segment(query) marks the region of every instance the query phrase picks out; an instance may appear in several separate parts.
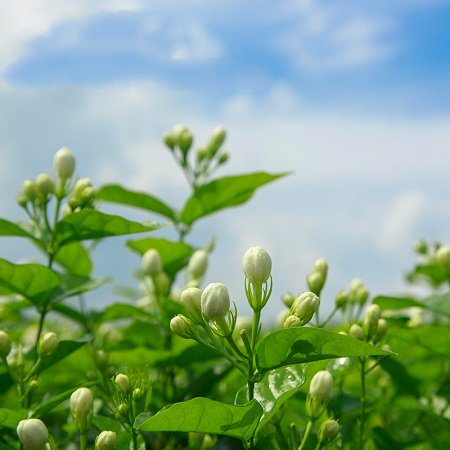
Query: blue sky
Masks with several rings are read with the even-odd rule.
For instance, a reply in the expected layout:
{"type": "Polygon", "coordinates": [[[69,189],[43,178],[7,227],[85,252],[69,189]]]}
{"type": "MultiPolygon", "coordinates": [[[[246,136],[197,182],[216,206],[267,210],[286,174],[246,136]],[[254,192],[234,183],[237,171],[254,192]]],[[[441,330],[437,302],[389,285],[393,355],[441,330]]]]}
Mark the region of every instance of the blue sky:
{"type": "MultiPolygon", "coordinates": [[[[22,1],[3,4],[0,31],[0,184],[3,193],[0,216],[21,218],[13,200],[23,179],[51,169],[52,154],[66,144],[77,154],[79,176],[90,176],[96,185],[116,180],[136,189],[147,190],[180,205],[186,193],[184,181],[176,171],[166,172],[170,159],[160,143],[160,136],[177,123],[186,123],[202,143],[216,124],[224,123],[229,132],[228,146],[233,158],[224,173],[258,170],[295,170],[295,175],[258,193],[250,207],[229,211],[202,223],[191,238],[201,246],[212,233],[220,237],[208,281],[225,281],[236,299],[241,297],[240,257],[247,247],[258,243],[269,248],[274,260],[275,294],[304,289],[303,279],[316,257],[325,256],[331,263],[327,302],[331,304],[335,290],[345,287],[353,277],[362,277],[374,293],[405,290],[401,274],[412,265],[410,246],[418,236],[450,242],[450,201],[448,197],[450,165],[450,1],[286,1],[214,2],[203,0],[148,2],[133,0],[71,0],[56,4],[50,0],[22,1]]],[[[106,254],[121,251],[121,273],[130,273],[137,260],[125,251],[107,247],[98,254],[98,275],[117,267],[106,254]]],[[[2,241],[2,248],[8,258],[19,259],[27,249],[2,241]]]]}

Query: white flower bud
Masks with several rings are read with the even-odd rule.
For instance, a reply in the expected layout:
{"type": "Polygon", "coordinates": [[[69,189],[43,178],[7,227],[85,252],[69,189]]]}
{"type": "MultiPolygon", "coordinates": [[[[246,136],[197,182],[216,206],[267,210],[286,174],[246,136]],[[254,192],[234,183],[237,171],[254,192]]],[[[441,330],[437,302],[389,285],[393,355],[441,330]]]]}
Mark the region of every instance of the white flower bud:
{"type": "Polygon", "coordinates": [[[222,145],[226,138],[226,130],[224,126],[220,125],[219,125],[214,128],[212,132],[211,139],[218,148],[222,145]]]}
{"type": "Polygon", "coordinates": [[[450,267],[450,248],[449,246],[445,246],[443,245],[437,249],[435,255],[436,261],[440,264],[445,267],[450,267]]]}
{"type": "Polygon", "coordinates": [[[75,158],[71,151],[67,147],[63,147],[55,153],[54,160],[54,165],[55,171],[57,175],[60,179],[64,181],[68,179],[73,175],[75,168],[75,158]]]}
{"type": "Polygon", "coordinates": [[[288,293],[287,293],[282,296],[282,302],[289,308],[291,307],[294,301],[294,298],[292,294],[288,293]]]}
{"type": "Polygon", "coordinates": [[[95,450],[114,450],[116,445],[116,433],[112,431],[103,431],[96,437],[95,444],[95,450]]]}
{"type": "Polygon", "coordinates": [[[82,387],[73,392],[70,398],[70,409],[72,413],[75,417],[80,416],[87,416],[92,413],[93,405],[93,398],[91,390],[88,388],[82,387]]]}
{"type": "Polygon", "coordinates": [[[320,300],[318,296],[312,292],[305,292],[295,299],[291,309],[292,313],[300,319],[302,325],[309,323],[313,316],[317,311],[320,304],[320,300]]]}
{"type": "Polygon", "coordinates": [[[172,318],[170,322],[170,328],[172,332],[176,335],[185,339],[192,338],[193,334],[193,326],[191,321],[183,315],[179,314],[172,318]]]}
{"type": "Polygon", "coordinates": [[[328,265],[327,261],[323,258],[320,258],[316,260],[313,266],[313,271],[321,273],[325,275],[325,277],[328,271],[328,265]]]}
{"type": "Polygon", "coordinates": [[[298,327],[302,326],[302,322],[301,321],[297,316],[293,315],[288,315],[285,319],[283,323],[283,328],[287,328],[298,327]]]}
{"type": "Polygon", "coordinates": [[[198,288],[192,287],[183,290],[181,294],[181,302],[186,308],[189,312],[201,311],[201,299],[202,291],[198,288]]]}
{"type": "Polygon", "coordinates": [[[334,440],[338,436],[340,429],[339,423],[333,419],[328,419],[323,422],[320,426],[318,434],[320,442],[325,444],[330,442],[334,440]]]}
{"type": "Polygon", "coordinates": [[[37,192],[43,196],[43,197],[47,197],[49,194],[53,193],[55,189],[55,185],[53,180],[48,173],[42,173],[37,176],[35,184],[37,192]]]}
{"type": "Polygon", "coordinates": [[[145,274],[149,276],[155,276],[159,274],[162,270],[162,264],[160,256],[158,251],[154,249],[150,249],[145,252],[142,258],[142,267],[145,274]]]}
{"type": "Polygon", "coordinates": [[[325,370],[321,370],[314,375],[311,381],[309,388],[309,394],[311,398],[318,399],[322,401],[328,401],[331,397],[333,386],[333,380],[332,376],[329,372],[325,370]]]}
{"type": "Polygon", "coordinates": [[[21,420],[17,427],[17,434],[21,443],[22,443],[26,450],[44,450],[45,445],[48,441],[48,431],[44,423],[40,419],[32,418],[31,419],[21,420]]]}
{"type": "Polygon", "coordinates": [[[193,279],[198,279],[202,278],[205,273],[207,269],[208,261],[208,252],[202,249],[201,249],[194,252],[189,261],[188,270],[191,275],[193,279]]]}
{"type": "Polygon", "coordinates": [[[4,357],[6,357],[9,353],[11,349],[11,345],[8,334],[2,330],[0,330],[0,355],[4,357]]]}
{"type": "Polygon", "coordinates": [[[244,272],[249,282],[261,284],[266,282],[270,277],[272,266],[271,258],[268,252],[260,246],[253,246],[246,251],[243,257],[242,262],[244,272]]]}
{"type": "Polygon", "coordinates": [[[128,376],[124,374],[120,373],[115,377],[115,383],[118,387],[123,394],[124,392],[124,394],[128,392],[130,388],[130,382],[128,376]]]}
{"type": "Polygon", "coordinates": [[[375,341],[377,342],[381,340],[386,334],[387,330],[387,323],[385,319],[381,318],[378,320],[377,329],[374,338],[375,341]]]}
{"type": "Polygon", "coordinates": [[[336,294],[335,303],[336,307],[340,309],[345,308],[349,300],[348,295],[345,291],[341,290],[336,294]]]}
{"type": "Polygon", "coordinates": [[[167,147],[168,147],[172,150],[173,150],[177,142],[177,140],[173,133],[165,133],[163,136],[163,141],[167,147]]]}
{"type": "Polygon", "coordinates": [[[306,277],[307,285],[309,290],[317,295],[319,294],[323,287],[325,282],[325,278],[322,272],[315,271],[310,274],[306,277]]]}
{"type": "Polygon", "coordinates": [[[39,342],[38,352],[40,356],[44,356],[49,355],[55,351],[59,343],[59,342],[58,338],[54,332],[46,332],[41,338],[39,342]]]}
{"type": "Polygon", "coordinates": [[[370,339],[374,336],[377,330],[379,320],[381,315],[381,311],[378,305],[372,303],[367,309],[364,316],[364,320],[363,325],[366,337],[370,339]]]}
{"type": "Polygon", "coordinates": [[[23,182],[22,189],[23,194],[27,199],[32,201],[35,197],[36,193],[36,186],[33,180],[28,179],[23,182]]]}
{"type": "Polygon", "coordinates": [[[350,328],[349,333],[350,336],[355,339],[359,340],[363,340],[364,338],[364,334],[363,330],[361,326],[357,324],[353,324],[350,328]]]}
{"type": "Polygon", "coordinates": [[[79,197],[82,195],[83,191],[87,188],[92,188],[92,183],[90,179],[88,178],[81,178],[76,181],[74,186],[73,188],[73,192],[74,196],[79,197]]]}
{"type": "Polygon", "coordinates": [[[211,283],[206,287],[201,296],[201,306],[202,312],[207,319],[212,320],[220,320],[226,315],[230,308],[230,302],[228,290],[224,284],[220,283],[211,283]]]}

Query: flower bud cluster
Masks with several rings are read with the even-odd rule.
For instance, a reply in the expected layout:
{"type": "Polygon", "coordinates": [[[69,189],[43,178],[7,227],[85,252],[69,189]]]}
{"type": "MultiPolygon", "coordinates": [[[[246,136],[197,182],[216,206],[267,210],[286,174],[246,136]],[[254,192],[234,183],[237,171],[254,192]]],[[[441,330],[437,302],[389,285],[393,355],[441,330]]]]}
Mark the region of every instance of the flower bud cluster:
{"type": "Polygon", "coordinates": [[[78,211],[87,208],[92,208],[94,204],[96,192],[89,178],[79,178],[75,183],[72,190],[71,195],[68,201],[68,204],[71,211],[78,211]]]}
{"type": "MultiPolygon", "coordinates": [[[[381,341],[385,335],[387,331],[387,323],[385,319],[381,318],[381,311],[378,305],[372,303],[366,310],[364,316],[362,329],[365,341],[371,341],[374,343],[381,341]]],[[[354,324],[350,330],[350,333],[354,326],[355,328],[354,324]]]]}
{"type": "Polygon", "coordinates": [[[315,261],[311,273],[306,277],[307,284],[310,291],[319,296],[325,284],[327,276],[328,268],[328,263],[324,258],[320,258],[315,261]]]}
{"type": "Polygon", "coordinates": [[[318,310],[320,304],[320,300],[318,296],[312,292],[305,292],[294,299],[288,315],[285,320],[283,326],[285,328],[296,327],[305,325],[310,322],[313,316],[318,310]]]}

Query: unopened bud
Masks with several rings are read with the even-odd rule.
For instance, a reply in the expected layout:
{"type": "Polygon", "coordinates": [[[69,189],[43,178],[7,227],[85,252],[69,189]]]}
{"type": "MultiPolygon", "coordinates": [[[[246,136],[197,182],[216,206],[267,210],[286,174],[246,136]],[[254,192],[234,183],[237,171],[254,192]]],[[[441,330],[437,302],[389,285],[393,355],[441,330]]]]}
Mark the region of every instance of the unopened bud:
{"type": "Polygon", "coordinates": [[[292,313],[300,319],[302,325],[309,323],[313,316],[317,311],[320,304],[320,300],[318,296],[312,292],[305,292],[295,299],[293,304],[291,308],[292,313]]]}
{"type": "Polygon", "coordinates": [[[4,359],[8,355],[11,349],[11,345],[8,334],[2,330],[0,330],[0,354],[4,359]]]}
{"type": "Polygon", "coordinates": [[[288,293],[287,293],[282,296],[282,302],[289,308],[291,307],[294,301],[294,298],[292,294],[288,293]]]}
{"type": "Polygon", "coordinates": [[[95,362],[96,366],[100,369],[105,369],[108,365],[108,354],[104,351],[100,349],[95,352],[94,357],[95,362]]]}
{"type": "Polygon", "coordinates": [[[293,315],[288,315],[284,321],[283,324],[283,328],[290,328],[303,326],[301,321],[297,316],[293,315]]]}
{"type": "Polygon", "coordinates": [[[63,147],[55,153],[54,160],[54,165],[55,171],[58,177],[63,181],[67,180],[73,175],[75,168],[75,158],[71,151],[67,147],[63,147]]]}
{"type": "Polygon", "coordinates": [[[220,155],[218,160],[218,164],[221,165],[225,164],[229,159],[230,158],[230,154],[229,153],[225,151],[220,155]]]}
{"type": "Polygon", "coordinates": [[[386,335],[387,329],[387,323],[385,319],[381,318],[378,320],[376,332],[374,337],[374,341],[377,342],[381,340],[386,335]]]}
{"type": "Polygon", "coordinates": [[[445,246],[443,245],[436,250],[435,257],[436,261],[443,266],[447,268],[450,268],[450,248],[449,246],[445,246]]]}
{"type": "Polygon", "coordinates": [[[81,178],[76,181],[74,186],[73,188],[73,192],[74,196],[79,197],[83,196],[82,195],[84,190],[88,188],[92,188],[92,183],[90,179],[88,178],[81,178]]]}
{"type": "Polygon", "coordinates": [[[120,404],[118,408],[118,412],[120,416],[126,417],[129,411],[129,406],[127,404],[123,403],[121,404],[120,404]]]}
{"type": "Polygon", "coordinates": [[[307,285],[309,290],[317,295],[319,295],[323,287],[325,282],[325,278],[323,274],[317,271],[315,271],[310,274],[306,277],[307,285]]]}
{"type": "Polygon", "coordinates": [[[132,393],[132,395],[133,399],[138,400],[139,400],[143,397],[144,393],[144,391],[143,390],[139,388],[135,388],[132,393]]]}
{"type": "Polygon", "coordinates": [[[379,320],[381,315],[381,311],[378,305],[372,303],[367,309],[364,316],[364,320],[363,325],[366,338],[370,339],[374,336],[377,330],[379,320]]]}
{"type": "Polygon", "coordinates": [[[333,419],[328,419],[321,423],[319,430],[318,435],[320,443],[326,444],[334,440],[338,436],[340,429],[339,423],[333,419]]]}
{"type": "Polygon", "coordinates": [[[180,314],[172,318],[170,322],[170,330],[176,335],[183,338],[187,339],[192,338],[193,334],[193,326],[191,320],[186,317],[180,314]]]}
{"type": "Polygon", "coordinates": [[[150,249],[145,252],[142,258],[142,267],[145,274],[149,276],[155,276],[159,274],[162,270],[162,264],[160,256],[158,251],[154,249],[150,249]]]}
{"type": "Polygon", "coordinates": [[[181,302],[186,308],[190,313],[201,312],[201,299],[202,291],[198,288],[192,287],[183,290],[181,294],[181,302]]]}
{"type": "Polygon", "coordinates": [[[165,133],[163,136],[163,141],[168,148],[172,150],[173,150],[176,145],[177,141],[177,140],[173,133],[165,133]]]}
{"type": "Polygon", "coordinates": [[[96,437],[95,444],[95,450],[114,450],[116,446],[116,433],[112,431],[103,431],[96,437]]]}
{"type": "Polygon", "coordinates": [[[72,393],[69,403],[71,412],[74,418],[75,423],[77,427],[80,432],[85,432],[88,428],[90,419],[91,419],[93,411],[93,398],[91,390],[88,388],[83,387],[78,389],[72,393]]]}
{"type": "Polygon", "coordinates": [[[316,398],[322,401],[328,401],[331,397],[333,386],[333,380],[332,376],[329,372],[325,370],[321,370],[314,375],[311,381],[309,388],[309,394],[312,398],[316,398]]]}
{"type": "Polygon", "coordinates": [[[36,186],[33,180],[28,179],[23,182],[22,191],[23,195],[28,201],[32,201],[35,199],[36,195],[36,186]]]}
{"type": "Polygon", "coordinates": [[[120,373],[115,377],[115,383],[118,387],[121,392],[125,394],[129,391],[130,387],[130,382],[128,376],[124,374],[120,373]]]}
{"type": "Polygon", "coordinates": [[[243,256],[242,263],[245,275],[250,283],[256,283],[261,284],[266,282],[270,277],[272,266],[271,258],[268,252],[260,246],[255,246],[248,249],[243,256]]]}
{"type": "Polygon", "coordinates": [[[328,265],[327,261],[323,258],[320,258],[316,260],[313,266],[313,271],[322,273],[326,277],[328,270],[328,265]]]}
{"type": "Polygon", "coordinates": [[[48,431],[44,423],[40,419],[32,418],[31,419],[21,420],[18,425],[16,430],[20,441],[26,450],[43,450],[45,447],[45,445],[48,441],[48,431]]]}
{"type": "Polygon", "coordinates": [[[220,125],[219,125],[214,128],[211,136],[211,140],[219,147],[222,145],[226,138],[226,130],[224,126],[220,125]]]}
{"type": "Polygon", "coordinates": [[[336,296],[335,301],[336,308],[341,309],[345,308],[348,303],[349,300],[348,295],[345,291],[342,290],[338,292],[336,296]]]}
{"type": "Polygon", "coordinates": [[[59,341],[55,333],[53,332],[46,332],[41,338],[39,343],[38,352],[41,357],[49,355],[55,351],[59,343],[59,341]]]}
{"type": "Polygon", "coordinates": [[[350,328],[349,333],[350,336],[355,339],[359,340],[363,340],[364,338],[364,334],[363,330],[361,326],[357,324],[353,324],[350,328]]]}
{"type": "Polygon", "coordinates": [[[220,283],[210,283],[201,294],[201,307],[203,315],[210,320],[221,320],[227,314],[230,309],[230,302],[228,290],[224,284],[220,283]]]}
{"type": "Polygon", "coordinates": [[[36,190],[42,197],[47,198],[47,196],[53,193],[55,189],[55,184],[53,180],[48,173],[42,173],[37,176],[35,184],[36,186],[36,190]]]}
{"type": "Polygon", "coordinates": [[[423,240],[418,240],[414,245],[414,250],[418,253],[423,255],[427,254],[428,250],[428,246],[427,242],[423,240]]]}
{"type": "Polygon", "coordinates": [[[190,273],[192,278],[197,279],[202,278],[205,273],[207,269],[208,263],[208,252],[202,249],[201,249],[194,252],[191,257],[189,261],[188,268],[189,273],[190,273]]]}
{"type": "Polygon", "coordinates": [[[184,154],[188,154],[187,153],[191,147],[193,140],[193,136],[190,132],[190,131],[186,129],[181,133],[180,134],[178,138],[178,144],[180,148],[184,154]]]}

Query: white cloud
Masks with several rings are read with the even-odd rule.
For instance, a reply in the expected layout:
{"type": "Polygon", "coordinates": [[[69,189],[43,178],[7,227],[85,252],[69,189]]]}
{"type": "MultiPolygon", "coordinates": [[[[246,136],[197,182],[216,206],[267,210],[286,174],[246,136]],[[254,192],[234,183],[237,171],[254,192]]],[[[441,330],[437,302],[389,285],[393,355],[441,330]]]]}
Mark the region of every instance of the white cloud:
{"type": "Polygon", "coordinates": [[[76,20],[90,16],[103,11],[111,12],[136,10],[140,8],[138,0],[98,0],[94,1],[86,0],[69,0],[62,2],[57,2],[50,0],[22,0],[18,1],[2,1],[0,19],[0,71],[11,64],[22,56],[31,40],[37,37],[45,35],[56,25],[67,20],[76,20]]]}

